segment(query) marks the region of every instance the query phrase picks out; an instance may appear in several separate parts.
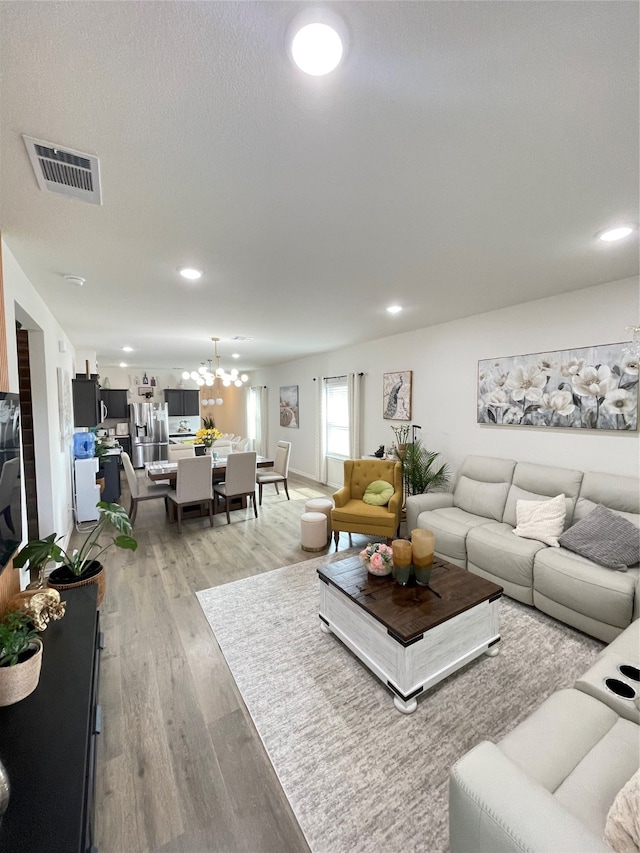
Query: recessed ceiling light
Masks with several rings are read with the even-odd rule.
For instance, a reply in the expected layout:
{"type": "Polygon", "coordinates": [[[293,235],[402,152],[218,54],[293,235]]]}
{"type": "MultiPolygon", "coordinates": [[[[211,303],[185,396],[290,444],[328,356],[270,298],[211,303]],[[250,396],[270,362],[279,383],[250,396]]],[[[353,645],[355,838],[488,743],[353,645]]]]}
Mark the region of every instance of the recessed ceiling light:
{"type": "Polygon", "coordinates": [[[240,356],[240,354],[238,353],[233,353],[231,357],[235,359],[238,359],[240,356]]]}
{"type": "Polygon", "coordinates": [[[123,346],[122,349],[125,352],[132,352],[133,350],[133,348],[129,346],[123,346]]]}
{"type": "Polygon", "coordinates": [[[393,305],[386,308],[387,312],[392,314],[396,314],[402,311],[402,307],[398,305],[393,305]]]}
{"type": "Polygon", "coordinates": [[[187,267],[180,267],[179,270],[180,275],[189,280],[197,280],[202,277],[203,271],[195,268],[187,267]]]}
{"type": "Polygon", "coordinates": [[[599,235],[600,239],[606,242],[611,242],[620,240],[632,233],[635,230],[633,226],[625,225],[609,229],[603,232],[599,235]]]}
{"type": "Polygon", "coordinates": [[[312,76],[323,76],[334,70],[344,58],[348,45],[349,35],[343,19],[327,8],[309,7],[304,9],[292,20],[287,32],[286,41],[287,52],[291,61],[306,73],[312,76]]]}
{"type": "Polygon", "coordinates": [[[311,23],[301,28],[292,39],[291,50],[294,61],[299,68],[311,76],[323,76],[334,70],[340,62],[343,52],[342,42],[337,32],[327,24],[321,23],[311,23]]]}
{"type": "Polygon", "coordinates": [[[120,368],[125,368],[129,365],[127,363],[121,362],[119,365],[120,368]]]}

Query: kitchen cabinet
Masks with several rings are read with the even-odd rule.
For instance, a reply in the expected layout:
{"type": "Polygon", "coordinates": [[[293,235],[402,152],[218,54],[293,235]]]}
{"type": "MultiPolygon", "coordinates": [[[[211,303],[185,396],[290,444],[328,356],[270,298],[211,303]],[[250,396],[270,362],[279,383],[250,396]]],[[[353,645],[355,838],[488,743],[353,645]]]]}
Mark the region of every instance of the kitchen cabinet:
{"type": "Polygon", "coordinates": [[[20,702],[0,709],[0,753],[10,781],[9,805],[0,826],[0,849],[5,853],[82,853],[95,849],[93,827],[95,795],[96,742],[101,726],[101,709],[97,703],[100,650],[104,642],[99,629],[99,612],[96,608],[97,585],[89,585],[65,591],[66,613],[62,620],[51,622],[41,637],[44,645],[40,681],[35,691],[20,702]]]}
{"type": "Polygon", "coordinates": [[[101,389],[100,394],[100,398],[107,408],[107,412],[106,417],[111,419],[128,420],[128,399],[126,390],[110,389],[101,389]]]}
{"type": "Polygon", "coordinates": [[[96,426],[100,421],[100,391],[97,379],[77,378],[72,380],[73,405],[74,413],[74,426],[92,427],[96,426]]]}
{"type": "Polygon", "coordinates": [[[165,400],[168,405],[168,414],[170,417],[175,416],[186,416],[199,415],[200,411],[199,394],[199,390],[165,389],[164,392],[165,400]]]}

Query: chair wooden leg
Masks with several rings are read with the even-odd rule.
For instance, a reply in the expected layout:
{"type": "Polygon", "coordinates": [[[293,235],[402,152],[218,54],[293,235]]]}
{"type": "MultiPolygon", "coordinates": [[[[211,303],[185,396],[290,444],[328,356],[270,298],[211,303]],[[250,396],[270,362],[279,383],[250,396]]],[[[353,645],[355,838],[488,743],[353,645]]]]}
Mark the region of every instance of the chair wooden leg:
{"type": "Polygon", "coordinates": [[[253,503],[254,513],[256,520],[258,517],[258,513],[256,500],[255,491],[251,494],[249,496],[251,499],[253,503]]]}
{"type": "Polygon", "coordinates": [[[336,552],[338,551],[339,535],[339,531],[334,531],[333,536],[334,536],[335,548],[336,552]]]}
{"type": "Polygon", "coordinates": [[[278,484],[277,482],[274,483],[276,490],[276,494],[279,495],[279,491],[278,484]]]}
{"type": "Polygon", "coordinates": [[[226,495],[226,511],[227,523],[230,524],[230,497],[226,495]]]}
{"type": "Polygon", "coordinates": [[[138,501],[134,498],[131,498],[131,504],[129,510],[129,519],[132,527],[133,527],[135,520],[137,512],[137,505],[138,501]]]}
{"type": "Polygon", "coordinates": [[[209,509],[209,513],[210,527],[213,527],[213,499],[210,499],[208,503],[209,509]]]}
{"type": "Polygon", "coordinates": [[[289,496],[287,479],[284,479],[283,482],[284,487],[287,498],[287,500],[290,500],[290,496],[289,496]]]}
{"type": "Polygon", "coordinates": [[[178,533],[182,533],[182,505],[178,503],[177,508],[177,527],[178,533]]]}
{"type": "Polygon", "coordinates": [[[263,489],[263,485],[260,481],[259,486],[259,500],[260,506],[262,505],[263,489]]]}

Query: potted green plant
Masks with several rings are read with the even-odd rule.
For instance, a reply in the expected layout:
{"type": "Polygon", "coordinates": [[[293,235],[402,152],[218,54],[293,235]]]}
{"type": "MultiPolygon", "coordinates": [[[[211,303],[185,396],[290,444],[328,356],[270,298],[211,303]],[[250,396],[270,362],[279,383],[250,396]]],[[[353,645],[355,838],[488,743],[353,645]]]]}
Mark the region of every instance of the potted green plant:
{"type": "Polygon", "coordinates": [[[398,426],[391,426],[395,439],[395,452],[397,457],[401,462],[406,449],[409,432],[409,424],[402,424],[398,426]]]}
{"type": "Polygon", "coordinates": [[[421,439],[417,439],[412,443],[406,444],[404,453],[400,454],[396,447],[396,456],[401,462],[405,486],[409,495],[421,494],[435,488],[441,488],[449,482],[450,475],[448,464],[443,464],[439,467],[435,467],[435,462],[440,453],[428,451],[422,444],[421,439]]]}
{"type": "Polygon", "coordinates": [[[23,699],[35,690],[39,681],[42,656],[42,642],[32,625],[30,617],[23,611],[8,611],[0,619],[0,707],[10,705],[23,699]]]}
{"type": "Polygon", "coordinates": [[[132,527],[127,511],[117,503],[98,502],[97,506],[99,513],[99,519],[95,527],[88,532],[81,547],[70,553],[57,544],[57,535],[53,533],[44,539],[29,541],[14,559],[14,567],[21,568],[26,564],[41,571],[48,562],[53,561],[61,564],[49,576],[47,580],[49,586],[60,591],[93,583],[98,585],[98,607],[102,601],[106,585],[104,568],[99,559],[109,548],[114,546],[133,551],[137,549],[137,542],[131,535],[132,527]],[[120,535],[111,537],[109,542],[100,539],[109,527],[119,531],[120,535]]]}

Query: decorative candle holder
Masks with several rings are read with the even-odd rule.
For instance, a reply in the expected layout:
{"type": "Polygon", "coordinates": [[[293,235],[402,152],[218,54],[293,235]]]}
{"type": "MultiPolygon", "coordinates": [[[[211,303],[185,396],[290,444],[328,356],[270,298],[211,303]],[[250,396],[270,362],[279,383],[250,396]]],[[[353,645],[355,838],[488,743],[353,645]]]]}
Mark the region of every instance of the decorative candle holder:
{"type": "Polygon", "coordinates": [[[396,582],[403,586],[408,584],[411,575],[412,563],[412,544],[407,540],[401,539],[397,539],[392,541],[392,547],[394,571],[393,572],[396,582]]]}
{"type": "Polygon", "coordinates": [[[435,547],[435,536],[432,531],[425,529],[414,529],[411,533],[411,537],[414,571],[417,584],[421,586],[428,586],[433,566],[432,567],[435,547]]]}

